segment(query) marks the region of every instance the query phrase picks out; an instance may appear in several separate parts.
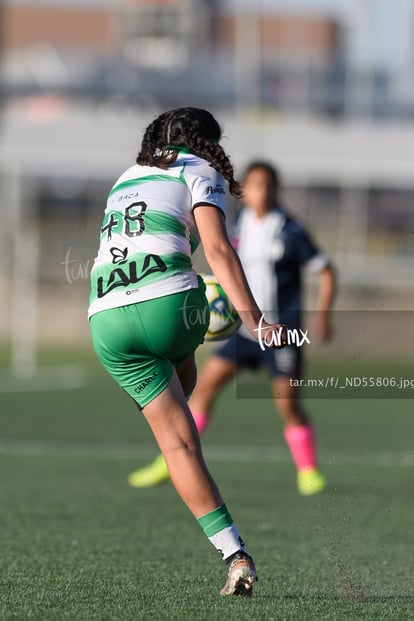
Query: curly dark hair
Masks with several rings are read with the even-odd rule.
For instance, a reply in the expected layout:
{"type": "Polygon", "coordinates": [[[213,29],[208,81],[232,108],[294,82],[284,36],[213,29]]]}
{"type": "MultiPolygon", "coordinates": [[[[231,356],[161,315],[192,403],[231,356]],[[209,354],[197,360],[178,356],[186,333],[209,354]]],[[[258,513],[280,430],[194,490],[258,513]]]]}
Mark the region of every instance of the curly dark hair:
{"type": "Polygon", "coordinates": [[[136,162],[141,165],[157,166],[162,169],[168,168],[176,159],[179,151],[176,147],[185,147],[193,154],[208,161],[228,181],[230,193],[238,198],[242,195],[239,183],[234,178],[234,170],[229,158],[219,143],[222,133],[220,126],[211,113],[205,110],[191,107],[172,109],[162,114],[151,123],[146,129],[142,140],[141,149],[137,157],[136,162]]]}

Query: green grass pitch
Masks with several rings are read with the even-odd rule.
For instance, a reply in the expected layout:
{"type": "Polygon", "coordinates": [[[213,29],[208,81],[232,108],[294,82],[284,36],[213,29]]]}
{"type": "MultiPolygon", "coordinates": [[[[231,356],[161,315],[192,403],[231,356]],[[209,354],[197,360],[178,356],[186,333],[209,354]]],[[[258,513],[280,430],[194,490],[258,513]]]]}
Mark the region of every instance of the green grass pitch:
{"type": "MultiPolygon", "coordinates": [[[[414,422],[411,399],[309,399],[306,404],[316,423],[322,464],[329,481],[329,490],[315,498],[302,498],[296,493],[294,472],[271,400],[236,399],[234,386],[229,387],[217,402],[215,421],[203,438],[207,461],[257,564],[259,578],[253,599],[221,598],[218,592],[225,580],[226,568],[170,485],[139,491],[127,487],[126,476],[131,470],[147,462],[157,451],[151,434],[130,401],[100,369],[90,353],[49,353],[43,361],[56,364],[68,358],[80,359],[90,373],[87,385],[76,390],[0,393],[0,620],[42,620],[142,620],[212,621],[219,620],[403,620],[414,619],[414,545],[413,512],[414,422]]],[[[266,392],[266,377],[257,374],[252,381],[266,392]]],[[[390,363],[382,372],[395,375],[397,369],[390,363]]],[[[316,360],[311,371],[319,371],[316,360]]]]}

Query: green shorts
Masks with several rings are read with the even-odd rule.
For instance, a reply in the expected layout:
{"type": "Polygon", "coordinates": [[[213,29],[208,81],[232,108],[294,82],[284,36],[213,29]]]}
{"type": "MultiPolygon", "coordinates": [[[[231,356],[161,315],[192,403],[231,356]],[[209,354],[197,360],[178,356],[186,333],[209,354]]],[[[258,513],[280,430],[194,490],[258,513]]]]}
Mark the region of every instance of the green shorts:
{"type": "Polygon", "coordinates": [[[104,367],[115,380],[137,403],[141,409],[162,392],[170,382],[174,367],[195,351],[202,342],[209,323],[209,311],[203,282],[199,277],[199,287],[178,293],[150,300],[99,312],[90,318],[90,327],[93,345],[98,358],[104,367]]]}

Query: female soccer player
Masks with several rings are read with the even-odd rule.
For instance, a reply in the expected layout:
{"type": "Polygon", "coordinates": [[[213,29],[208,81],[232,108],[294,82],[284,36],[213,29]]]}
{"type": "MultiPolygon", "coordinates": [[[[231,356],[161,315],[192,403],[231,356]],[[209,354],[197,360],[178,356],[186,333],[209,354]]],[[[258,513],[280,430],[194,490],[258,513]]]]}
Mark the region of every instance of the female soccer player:
{"type": "MultiPolygon", "coordinates": [[[[268,319],[276,316],[291,329],[300,327],[302,302],[301,297],[301,276],[302,268],[319,273],[319,295],[315,331],[323,342],[331,337],[330,311],[334,295],[335,283],[334,273],[327,256],[317,248],[304,228],[284,210],[279,201],[279,181],[276,169],[267,162],[257,161],[249,165],[244,175],[242,187],[245,206],[241,213],[236,226],[235,245],[252,292],[268,319]]],[[[243,328],[209,357],[202,369],[194,392],[189,402],[198,430],[202,433],[210,420],[212,407],[219,390],[242,368],[257,368],[264,365],[269,371],[275,404],[284,424],[284,435],[297,470],[297,483],[299,492],[305,496],[323,491],[326,480],[318,468],[314,432],[313,428],[300,400],[298,382],[290,381],[300,378],[302,371],[301,348],[291,344],[282,350],[260,350],[253,341],[249,333],[243,328]]],[[[155,485],[168,479],[168,471],[163,459],[160,455],[149,465],[130,474],[129,481],[133,487],[145,487],[155,485]]]]}
{"type": "MultiPolygon", "coordinates": [[[[194,351],[201,342],[208,326],[208,309],[204,285],[192,267],[189,229],[194,217],[207,259],[211,267],[236,309],[241,310],[245,327],[253,337],[262,315],[252,295],[237,255],[228,239],[225,226],[225,178],[233,195],[240,196],[240,188],[234,178],[232,164],[220,145],[221,129],[209,111],[193,108],[180,108],[161,114],[146,129],[136,164],[123,173],[110,191],[101,232],[100,247],[92,269],[89,313],[92,342],[99,360],[115,380],[134,400],[150,426],[166,462],[171,479],[178,493],[228,565],[228,577],[220,594],[250,595],[256,575],[254,563],[204,462],[197,431],[186,400],[195,385],[196,375],[194,351]],[[184,308],[192,308],[191,323],[184,315],[184,308]]],[[[281,329],[280,324],[266,324],[265,331],[271,343],[272,332],[281,329]]]]}

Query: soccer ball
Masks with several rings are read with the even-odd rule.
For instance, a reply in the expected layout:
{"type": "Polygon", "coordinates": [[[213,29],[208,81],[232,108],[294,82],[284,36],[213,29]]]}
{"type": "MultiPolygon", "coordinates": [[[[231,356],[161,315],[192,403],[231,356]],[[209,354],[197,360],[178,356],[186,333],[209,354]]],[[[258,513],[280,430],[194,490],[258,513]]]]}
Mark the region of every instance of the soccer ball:
{"type": "Polygon", "coordinates": [[[232,304],[221,286],[214,275],[210,274],[201,274],[206,287],[206,296],[208,301],[210,313],[210,321],[209,326],[204,338],[205,341],[217,341],[224,340],[228,338],[237,331],[241,324],[241,320],[232,304]]]}

